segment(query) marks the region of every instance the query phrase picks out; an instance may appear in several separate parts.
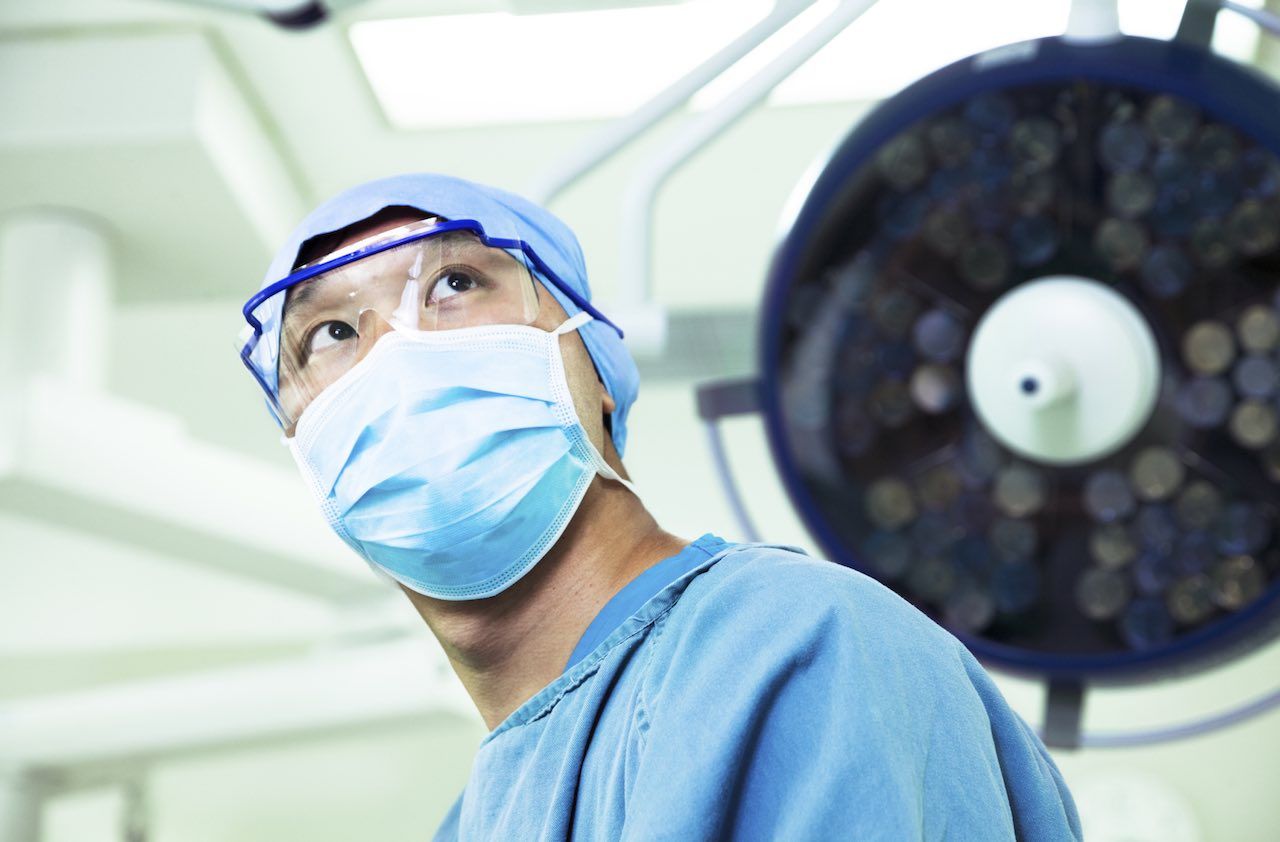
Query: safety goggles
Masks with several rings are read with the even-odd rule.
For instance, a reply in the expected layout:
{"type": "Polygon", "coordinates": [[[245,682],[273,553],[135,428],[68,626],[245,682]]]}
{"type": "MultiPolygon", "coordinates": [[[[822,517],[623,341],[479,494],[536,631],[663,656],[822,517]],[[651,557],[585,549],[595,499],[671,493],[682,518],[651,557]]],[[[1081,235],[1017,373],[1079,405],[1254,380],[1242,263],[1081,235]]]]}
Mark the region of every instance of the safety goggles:
{"type": "Polygon", "coordinates": [[[566,294],[574,303],[605,323],[613,324],[570,287],[558,279],[523,240],[488,238],[478,221],[429,218],[364,239],[302,267],[254,295],[243,308],[247,324],[240,343],[240,356],[264,391],[277,420],[288,432],[314,398],[359,362],[390,327],[426,331],[449,330],[490,325],[529,325],[539,317],[535,270],[566,294]]]}

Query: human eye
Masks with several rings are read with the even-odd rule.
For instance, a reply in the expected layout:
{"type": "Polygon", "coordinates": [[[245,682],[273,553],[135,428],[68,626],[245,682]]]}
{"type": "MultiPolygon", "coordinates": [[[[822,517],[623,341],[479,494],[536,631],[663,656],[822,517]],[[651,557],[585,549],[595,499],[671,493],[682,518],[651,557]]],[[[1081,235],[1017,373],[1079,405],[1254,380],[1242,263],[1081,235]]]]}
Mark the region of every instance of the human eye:
{"type": "Polygon", "coordinates": [[[308,358],[313,354],[319,353],[357,336],[356,330],[347,323],[337,320],[332,320],[320,324],[312,331],[306,344],[306,354],[308,358]]]}
{"type": "Polygon", "coordinates": [[[483,285],[479,273],[467,267],[452,267],[441,272],[433,285],[427,301],[428,305],[442,301],[462,293],[468,292],[483,285]]]}

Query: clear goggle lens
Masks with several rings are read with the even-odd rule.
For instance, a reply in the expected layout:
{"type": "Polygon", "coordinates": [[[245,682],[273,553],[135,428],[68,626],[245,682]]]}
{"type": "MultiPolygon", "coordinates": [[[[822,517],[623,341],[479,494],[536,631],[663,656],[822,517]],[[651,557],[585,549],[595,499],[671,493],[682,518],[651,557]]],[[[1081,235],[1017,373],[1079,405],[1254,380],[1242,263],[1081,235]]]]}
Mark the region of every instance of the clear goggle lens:
{"type": "Polygon", "coordinates": [[[533,274],[525,262],[504,249],[487,245],[477,232],[462,227],[422,236],[308,276],[311,270],[379,244],[414,236],[441,224],[431,219],[357,243],[296,271],[303,278],[260,302],[250,313],[263,328],[259,337],[250,330],[241,354],[269,396],[281,424],[289,431],[308,405],[325,389],[353,367],[390,328],[431,331],[503,324],[529,325],[538,317],[538,297],[533,274]]]}

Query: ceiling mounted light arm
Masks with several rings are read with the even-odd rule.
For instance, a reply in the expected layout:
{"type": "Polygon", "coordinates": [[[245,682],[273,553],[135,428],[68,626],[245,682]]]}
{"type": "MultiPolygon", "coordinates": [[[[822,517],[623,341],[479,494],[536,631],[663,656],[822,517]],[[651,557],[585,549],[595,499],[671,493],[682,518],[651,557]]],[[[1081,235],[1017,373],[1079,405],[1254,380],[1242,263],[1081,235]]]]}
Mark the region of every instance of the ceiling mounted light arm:
{"type": "Polygon", "coordinates": [[[1203,736],[1249,720],[1280,706],[1280,688],[1273,689],[1225,711],[1197,721],[1134,731],[1116,732],[1086,732],[1080,736],[1080,746],[1087,748],[1128,748],[1151,745],[1203,736]]]}
{"type": "MultiPolygon", "coordinates": [[[[317,0],[168,0],[173,3],[239,14],[251,14],[266,19],[283,29],[309,29],[329,20],[329,7],[317,0]]],[[[349,0],[347,5],[351,5],[355,0],[349,0]]]]}
{"type": "Polygon", "coordinates": [[[1222,0],[1220,8],[1237,13],[1249,19],[1265,31],[1274,36],[1280,36],[1280,16],[1263,8],[1252,8],[1234,0],[1222,0]]]}
{"type": "Polygon", "coordinates": [[[651,299],[652,219],[658,191],[683,164],[762,101],[767,95],[872,6],[878,0],[844,0],[838,6],[780,55],[736,89],[712,109],[699,115],[644,164],[630,183],[624,198],[622,230],[622,273],[617,300],[625,306],[640,306],[651,299]]]}
{"type": "Polygon", "coordinates": [[[310,29],[328,20],[328,8],[316,0],[305,0],[291,8],[283,10],[263,10],[262,15],[281,28],[291,30],[305,30],[310,29]]]}
{"type": "Polygon", "coordinates": [[[1237,0],[1187,0],[1175,37],[1177,41],[1206,50],[1211,50],[1218,13],[1224,10],[1233,12],[1247,19],[1271,36],[1280,37],[1280,15],[1263,8],[1255,8],[1237,0]]]}
{"type": "MultiPolygon", "coordinates": [[[[331,9],[319,0],[170,0],[172,2],[229,12],[259,16],[284,29],[295,30],[304,30],[312,28],[326,21],[331,9]]],[[[352,5],[360,0],[347,0],[342,5],[352,5]]]]}
{"type": "Polygon", "coordinates": [[[1067,27],[1063,37],[1067,40],[1085,43],[1112,40],[1121,37],[1119,21],[1118,0],[1073,0],[1070,9],[1067,27]]]}
{"type": "Polygon", "coordinates": [[[529,197],[546,206],[569,187],[624,147],[682,106],[699,91],[772,36],[812,4],[815,0],[779,0],[768,14],[728,44],[630,114],[612,122],[559,162],[529,190],[529,197]]]}

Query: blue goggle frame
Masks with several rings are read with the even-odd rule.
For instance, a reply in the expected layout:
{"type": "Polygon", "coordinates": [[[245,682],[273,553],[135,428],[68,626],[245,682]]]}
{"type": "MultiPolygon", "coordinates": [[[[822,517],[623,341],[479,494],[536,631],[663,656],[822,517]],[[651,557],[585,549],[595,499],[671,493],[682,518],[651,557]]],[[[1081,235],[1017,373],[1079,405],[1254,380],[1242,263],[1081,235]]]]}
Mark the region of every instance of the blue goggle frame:
{"type": "Polygon", "coordinates": [[[279,293],[315,277],[367,257],[416,241],[451,231],[465,230],[476,234],[484,245],[511,251],[517,250],[527,258],[539,275],[562,292],[579,308],[615,330],[620,338],[625,338],[622,330],[568,284],[558,277],[527,242],[519,239],[489,237],[479,221],[471,219],[458,219],[443,222],[436,226],[399,239],[373,244],[325,262],[298,270],[260,290],[247,301],[242,309],[246,321],[253,331],[240,352],[241,360],[268,397],[273,413],[282,424],[283,415],[273,390],[252,362],[251,357],[263,334],[263,326],[254,313],[259,306],[279,293]]]}

